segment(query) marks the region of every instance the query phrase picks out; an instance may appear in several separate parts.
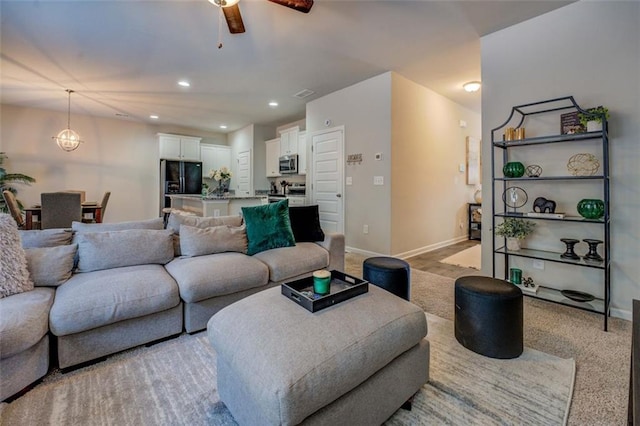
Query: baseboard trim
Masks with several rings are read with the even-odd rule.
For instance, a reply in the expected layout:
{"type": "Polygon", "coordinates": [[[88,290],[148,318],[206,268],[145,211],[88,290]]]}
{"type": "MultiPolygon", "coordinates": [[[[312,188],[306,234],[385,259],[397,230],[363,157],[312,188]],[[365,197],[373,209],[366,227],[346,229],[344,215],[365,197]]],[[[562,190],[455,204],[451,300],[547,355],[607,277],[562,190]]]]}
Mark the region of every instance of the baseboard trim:
{"type": "Polygon", "coordinates": [[[346,252],[358,254],[371,257],[376,256],[389,256],[404,259],[408,258],[432,251],[458,243],[469,239],[466,235],[449,240],[440,242],[405,252],[388,255],[390,254],[379,253],[348,246],[344,248],[346,252]]]}
{"type": "Polygon", "coordinates": [[[610,308],[610,313],[611,317],[619,318],[625,320],[632,321],[632,312],[630,311],[617,308],[610,308]]]}
{"type": "Polygon", "coordinates": [[[412,257],[439,249],[445,247],[464,241],[468,240],[468,237],[465,235],[449,240],[440,242],[419,248],[405,252],[392,255],[399,258],[404,259],[412,257]]]}

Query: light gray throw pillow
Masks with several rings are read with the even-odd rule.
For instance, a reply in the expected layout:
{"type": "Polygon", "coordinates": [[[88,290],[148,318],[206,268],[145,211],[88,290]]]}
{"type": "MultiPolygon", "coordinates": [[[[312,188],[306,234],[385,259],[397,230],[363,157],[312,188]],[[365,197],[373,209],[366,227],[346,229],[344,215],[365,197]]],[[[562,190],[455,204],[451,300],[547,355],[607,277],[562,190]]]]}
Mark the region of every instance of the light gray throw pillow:
{"type": "Polygon", "coordinates": [[[202,229],[186,225],[180,225],[180,242],[181,252],[183,256],[196,256],[226,252],[235,252],[246,253],[248,244],[246,233],[246,228],[244,225],[239,227],[233,226],[223,225],[205,228],[202,229]]]}
{"type": "Polygon", "coordinates": [[[172,235],[171,231],[163,230],[133,229],[129,230],[106,232],[85,232],[77,234],[75,240],[78,245],[78,272],[86,272],[128,266],[151,264],[165,264],[172,260],[174,256],[172,235]]]}
{"type": "Polygon", "coordinates": [[[230,216],[208,217],[189,216],[171,213],[168,220],[166,229],[170,230],[177,234],[180,234],[180,225],[186,225],[198,228],[206,228],[215,226],[226,225],[238,227],[243,224],[243,220],[241,216],[230,216]]]}
{"type": "Polygon", "coordinates": [[[28,270],[35,286],[45,286],[56,287],[64,283],[71,277],[74,264],[74,259],[77,249],[77,244],[71,245],[64,245],[53,247],[31,248],[25,249],[28,270]]]}
{"type": "Polygon", "coordinates": [[[84,223],[76,221],[72,222],[72,230],[78,232],[94,232],[117,231],[136,229],[143,229],[164,230],[164,223],[161,217],[153,219],[136,221],[131,221],[112,223],[84,223]]]}
{"type": "Polygon", "coordinates": [[[19,230],[23,248],[30,248],[51,247],[71,244],[73,234],[71,230],[67,229],[47,229],[43,230],[19,230]]]}

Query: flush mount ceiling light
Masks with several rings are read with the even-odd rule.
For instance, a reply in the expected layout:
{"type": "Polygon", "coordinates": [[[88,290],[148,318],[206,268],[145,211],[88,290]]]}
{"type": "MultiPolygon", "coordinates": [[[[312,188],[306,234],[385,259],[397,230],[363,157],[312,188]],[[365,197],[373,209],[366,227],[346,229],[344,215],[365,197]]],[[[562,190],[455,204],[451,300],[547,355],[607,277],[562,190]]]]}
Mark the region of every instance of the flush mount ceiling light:
{"type": "Polygon", "coordinates": [[[150,115],[149,118],[155,120],[159,119],[159,116],[157,115],[150,115]]]}
{"type": "Polygon", "coordinates": [[[227,129],[227,126],[225,125],[220,125],[219,128],[222,129],[227,129]]]}
{"type": "Polygon", "coordinates": [[[178,86],[179,85],[182,87],[190,87],[190,83],[189,82],[185,80],[182,80],[178,82],[178,86]]]}
{"type": "Polygon", "coordinates": [[[480,89],[481,85],[481,81],[472,81],[464,84],[463,87],[466,92],[476,92],[480,89]]]}
{"type": "Polygon", "coordinates": [[[74,91],[69,89],[65,89],[68,94],[68,121],[67,128],[63,130],[56,136],[51,137],[56,140],[58,146],[65,151],[69,152],[73,151],[79,147],[80,143],[84,143],[80,139],[80,138],[77,132],[73,131],[70,127],[70,99],[71,95],[74,91]]]}
{"type": "Polygon", "coordinates": [[[268,105],[273,108],[277,107],[279,105],[278,102],[274,101],[270,101],[268,105]]]}

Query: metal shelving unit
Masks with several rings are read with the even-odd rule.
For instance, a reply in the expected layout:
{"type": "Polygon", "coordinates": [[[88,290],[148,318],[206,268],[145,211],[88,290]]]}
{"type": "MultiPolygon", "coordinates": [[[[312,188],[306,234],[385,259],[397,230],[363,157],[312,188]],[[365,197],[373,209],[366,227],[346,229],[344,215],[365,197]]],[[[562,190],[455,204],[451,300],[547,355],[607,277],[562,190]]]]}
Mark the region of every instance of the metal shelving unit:
{"type": "Polygon", "coordinates": [[[511,113],[505,122],[491,131],[492,151],[491,161],[492,165],[492,230],[496,227],[498,221],[511,217],[537,221],[566,222],[568,227],[572,223],[592,224],[603,228],[603,262],[598,263],[588,262],[583,259],[570,260],[559,257],[563,253],[525,248],[516,251],[506,250],[506,239],[498,237],[494,234],[492,239],[493,259],[493,277],[497,277],[496,259],[501,255],[504,261],[503,279],[509,279],[510,257],[519,257],[553,262],[568,267],[592,268],[603,274],[603,289],[602,296],[588,302],[579,302],[566,298],[559,290],[546,285],[540,285],[536,294],[523,291],[525,295],[601,314],[604,318],[604,330],[607,331],[610,311],[610,194],[608,132],[608,123],[604,115],[598,117],[602,120],[602,131],[534,137],[510,141],[502,140],[502,130],[515,119],[515,129],[522,127],[528,117],[543,114],[569,112],[589,113],[578,105],[571,96],[531,103],[512,107],[511,113]],[[567,216],[563,218],[541,217],[534,217],[508,211],[506,202],[497,197],[509,188],[525,181],[529,183],[544,182],[560,185],[573,181],[580,181],[599,186],[602,190],[605,207],[604,218],[596,220],[586,219],[579,216],[567,216]],[[522,147],[532,147],[566,143],[579,144],[584,141],[600,141],[602,150],[601,174],[590,176],[550,176],[509,178],[496,175],[496,150],[502,150],[502,166],[508,162],[510,151],[522,147]],[[498,244],[497,240],[502,240],[502,247],[498,244]]]}

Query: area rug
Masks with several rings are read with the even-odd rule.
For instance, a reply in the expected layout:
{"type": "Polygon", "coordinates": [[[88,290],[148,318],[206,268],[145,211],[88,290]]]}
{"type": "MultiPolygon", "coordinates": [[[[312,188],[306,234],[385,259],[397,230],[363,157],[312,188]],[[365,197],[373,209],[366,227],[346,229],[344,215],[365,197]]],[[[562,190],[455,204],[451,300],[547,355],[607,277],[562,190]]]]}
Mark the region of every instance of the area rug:
{"type": "MultiPolygon", "coordinates": [[[[110,358],[103,362],[64,375],[56,373],[21,398],[0,407],[0,424],[16,425],[236,425],[235,421],[219,398],[216,388],[216,354],[203,332],[195,335],[184,335],[148,348],[138,348],[110,358]]],[[[462,347],[454,338],[452,322],[427,313],[431,356],[430,381],[415,395],[412,411],[399,410],[387,421],[386,425],[497,425],[514,424],[563,425],[570,405],[575,367],[573,359],[562,359],[527,348],[521,357],[513,360],[496,360],[480,356],[462,347]]]]}
{"type": "Polygon", "coordinates": [[[442,263],[450,264],[458,266],[480,270],[481,268],[481,245],[479,244],[459,252],[440,261],[442,263]]]}

